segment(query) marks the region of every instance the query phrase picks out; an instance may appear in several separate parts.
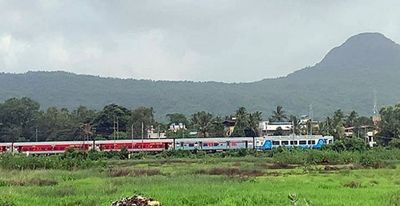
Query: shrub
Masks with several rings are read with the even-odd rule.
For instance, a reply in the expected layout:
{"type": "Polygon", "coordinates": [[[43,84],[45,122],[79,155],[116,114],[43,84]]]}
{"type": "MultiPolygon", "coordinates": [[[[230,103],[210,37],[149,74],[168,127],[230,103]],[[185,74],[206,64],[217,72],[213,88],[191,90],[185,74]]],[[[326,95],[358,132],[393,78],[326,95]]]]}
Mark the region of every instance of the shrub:
{"type": "Polygon", "coordinates": [[[115,177],[134,176],[150,176],[163,175],[163,173],[159,170],[161,169],[133,169],[133,170],[126,168],[115,168],[117,169],[112,169],[110,170],[108,175],[111,177],[115,177]]]}
{"type": "Polygon", "coordinates": [[[389,143],[389,147],[391,148],[395,148],[400,149],[400,139],[396,138],[397,139],[392,139],[389,143]]]}
{"type": "Polygon", "coordinates": [[[214,168],[207,170],[200,170],[196,172],[199,174],[217,175],[236,176],[245,176],[250,177],[263,176],[264,174],[265,173],[260,170],[252,169],[243,169],[231,167],[232,168],[221,167],[217,167],[219,168],[214,168]]]}
{"type": "Polygon", "coordinates": [[[345,187],[352,188],[354,189],[355,188],[360,188],[362,186],[360,182],[355,181],[351,181],[347,183],[346,182],[343,186],[345,187]]]}
{"type": "Polygon", "coordinates": [[[15,206],[17,205],[12,202],[0,199],[0,206],[15,206]]]}
{"type": "Polygon", "coordinates": [[[57,185],[58,183],[56,180],[40,178],[34,178],[30,179],[24,179],[12,180],[8,181],[9,186],[10,185],[17,186],[50,186],[57,185]]]}
{"type": "Polygon", "coordinates": [[[119,159],[123,160],[124,159],[128,159],[129,155],[129,150],[128,152],[127,148],[123,147],[125,148],[122,148],[119,152],[119,159]]]}

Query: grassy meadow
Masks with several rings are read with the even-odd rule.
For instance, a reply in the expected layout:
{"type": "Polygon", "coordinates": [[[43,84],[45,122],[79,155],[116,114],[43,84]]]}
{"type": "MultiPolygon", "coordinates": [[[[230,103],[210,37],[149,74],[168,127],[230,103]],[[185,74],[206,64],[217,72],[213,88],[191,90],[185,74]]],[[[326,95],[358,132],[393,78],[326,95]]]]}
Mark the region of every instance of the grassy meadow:
{"type": "Polygon", "coordinates": [[[328,166],[324,165],[294,165],[271,163],[267,158],[253,157],[232,157],[228,158],[213,158],[195,159],[183,158],[177,159],[113,160],[108,160],[106,167],[72,170],[41,169],[33,170],[0,170],[0,205],[4,206],[9,205],[21,206],[25,205],[36,206],[55,205],[76,206],[109,205],[115,200],[135,194],[141,194],[157,199],[165,206],[210,205],[216,206],[285,205],[400,205],[400,168],[396,167],[397,162],[392,163],[392,166],[378,169],[369,169],[352,164],[328,166]]]}

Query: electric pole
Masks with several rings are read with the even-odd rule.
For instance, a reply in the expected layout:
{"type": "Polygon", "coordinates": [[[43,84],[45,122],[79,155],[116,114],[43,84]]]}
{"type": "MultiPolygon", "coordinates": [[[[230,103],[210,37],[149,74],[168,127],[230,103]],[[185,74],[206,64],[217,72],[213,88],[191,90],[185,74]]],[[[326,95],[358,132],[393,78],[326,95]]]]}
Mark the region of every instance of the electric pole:
{"type": "Polygon", "coordinates": [[[144,124],[142,120],[141,129],[142,129],[141,134],[142,142],[142,146],[141,147],[143,152],[144,137],[144,124]]]}

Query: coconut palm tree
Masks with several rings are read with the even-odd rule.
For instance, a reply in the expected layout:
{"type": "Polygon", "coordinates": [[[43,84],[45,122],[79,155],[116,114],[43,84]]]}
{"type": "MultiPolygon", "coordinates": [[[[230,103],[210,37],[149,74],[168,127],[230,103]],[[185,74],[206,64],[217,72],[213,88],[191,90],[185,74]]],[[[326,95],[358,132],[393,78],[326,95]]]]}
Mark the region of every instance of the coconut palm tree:
{"type": "Polygon", "coordinates": [[[247,108],[241,107],[236,111],[235,118],[236,116],[236,121],[233,133],[230,136],[241,137],[245,136],[245,129],[249,128],[248,127],[249,119],[249,115],[246,109],[247,108]]]}
{"type": "Polygon", "coordinates": [[[300,134],[300,120],[294,115],[290,115],[289,120],[291,123],[292,121],[293,129],[295,134],[300,134]]]}
{"type": "Polygon", "coordinates": [[[256,112],[249,114],[249,118],[248,119],[249,123],[249,127],[253,132],[256,135],[254,136],[259,136],[258,128],[259,126],[260,121],[262,121],[262,112],[256,111],[256,112]]]}
{"type": "Polygon", "coordinates": [[[286,112],[284,111],[282,106],[277,106],[276,111],[273,111],[273,114],[271,118],[271,121],[278,121],[278,122],[287,120],[288,119],[286,114],[285,114],[286,112]]]}
{"type": "Polygon", "coordinates": [[[208,133],[212,126],[213,115],[204,111],[200,111],[202,112],[198,112],[192,115],[191,121],[194,126],[202,133],[202,137],[207,137],[208,135],[208,133]]]}

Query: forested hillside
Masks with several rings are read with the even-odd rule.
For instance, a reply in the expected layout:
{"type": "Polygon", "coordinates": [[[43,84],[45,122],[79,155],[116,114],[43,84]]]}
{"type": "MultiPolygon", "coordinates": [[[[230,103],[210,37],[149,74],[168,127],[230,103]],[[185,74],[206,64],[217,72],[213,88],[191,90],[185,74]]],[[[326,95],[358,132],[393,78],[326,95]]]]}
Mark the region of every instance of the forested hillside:
{"type": "Polygon", "coordinates": [[[94,109],[102,109],[106,104],[115,103],[130,108],[135,108],[140,106],[153,107],[156,112],[156,117],[163,117],[167,114],[176,112],[188,114],[203,110],[222,115],[231,113],[242,105],[252,111],[262,111],[264,115],[269,115],[277,105],[281,105],[290,113],[298,115],[307,114],[311,103],[315,117],[323,117],[340,108],[346,111],[357,110],[363,115],[372,114],[374,94],[375,89],[379,106],[396,103],[400,98],[400,46],[381,34],[375,33],[363,33],[350,38],[342,45],[331,50],[322,61],[314,66],[299,70],[285,77],[274,79],[268,79],[251,83],[231,83],[176,81],[159,81],[107,78],[61,72],[30,72],[22,74],[0,73],[0,101],[15,97],[29,97],[38,102],[45,108],[52,106],[72,108],[84,105],[94,109]]]}

